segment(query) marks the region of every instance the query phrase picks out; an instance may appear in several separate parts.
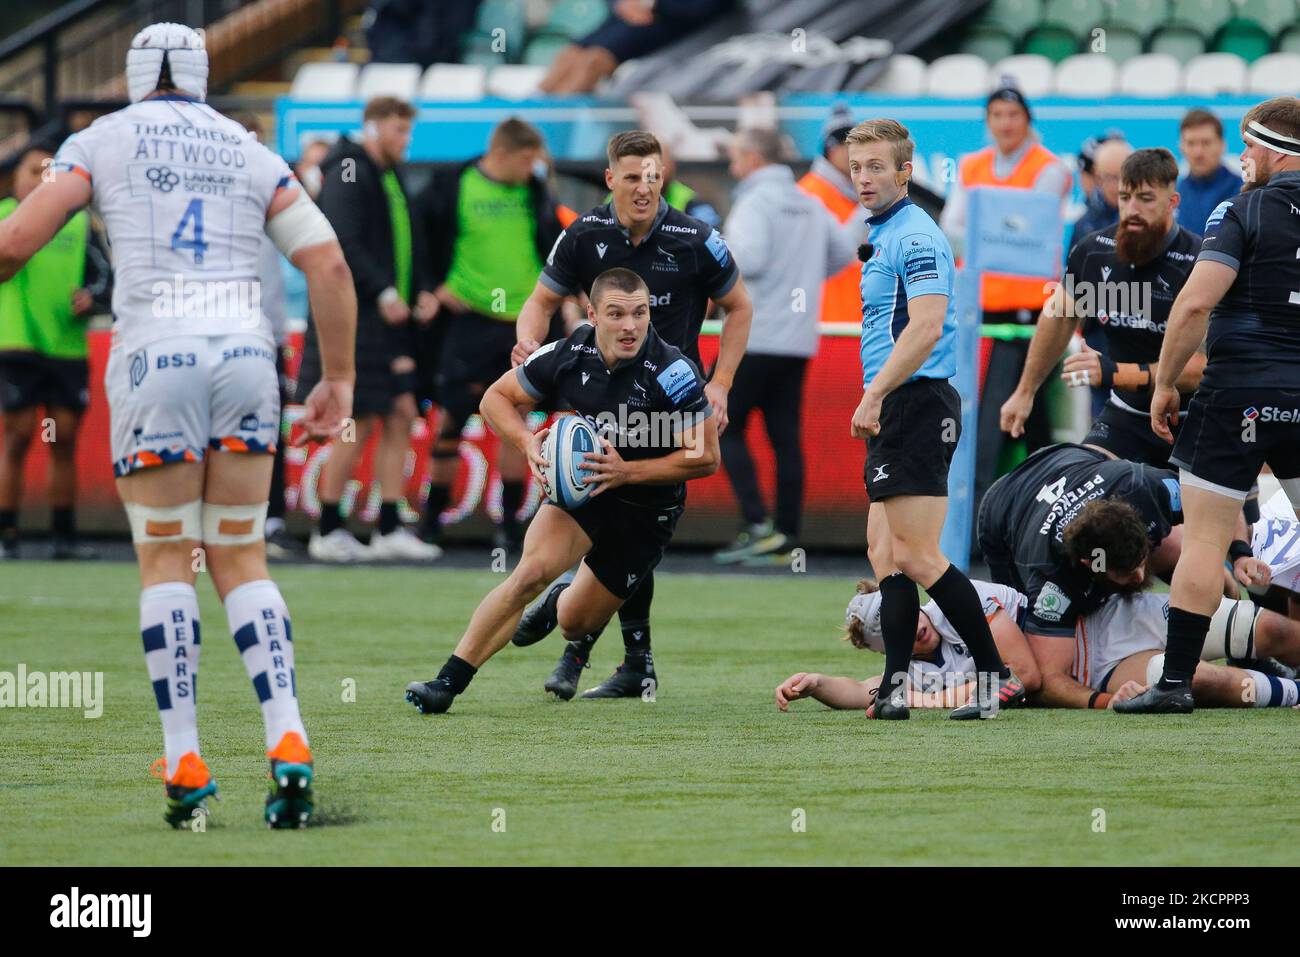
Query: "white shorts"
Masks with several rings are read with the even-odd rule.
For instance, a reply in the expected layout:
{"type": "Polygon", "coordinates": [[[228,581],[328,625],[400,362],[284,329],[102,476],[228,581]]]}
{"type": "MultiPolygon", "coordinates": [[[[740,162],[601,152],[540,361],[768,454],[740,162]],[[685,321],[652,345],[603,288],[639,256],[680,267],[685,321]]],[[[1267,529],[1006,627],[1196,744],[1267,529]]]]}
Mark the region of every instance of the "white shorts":
{"type": "MultiPolygon", "coordinates": [[[[1134,596],[1112,598],[1096,611],[1084,616],[1076,627],[1075,661],[1072,675],[1079,683],[1100,691],[1117,690],[1108,686],[1109,678],[1118,665],[1135,654],[1150,651],[1164,652],[1166,647],[1169,594],[1142,593],[1134,596]]],[[[1219,656],[1213,643],[1207,640],[1201,660],[1211,660],[1219,656]]],[[[1235,604],[1234,600],[1224,597],[1220,606],[1235,604]]]]}
{"type": "Polygon", "coordinates": [[[208,449],[273,454],[280,435],[280,409],[275,344],[261,336],[242,333],[217,336],[179,336],[160,340],[134,352],[112,349],[105,374],[105,387],[110,408],[114,472],[119,478],[139,469],[179,462],[202,462],[208,449]]]}

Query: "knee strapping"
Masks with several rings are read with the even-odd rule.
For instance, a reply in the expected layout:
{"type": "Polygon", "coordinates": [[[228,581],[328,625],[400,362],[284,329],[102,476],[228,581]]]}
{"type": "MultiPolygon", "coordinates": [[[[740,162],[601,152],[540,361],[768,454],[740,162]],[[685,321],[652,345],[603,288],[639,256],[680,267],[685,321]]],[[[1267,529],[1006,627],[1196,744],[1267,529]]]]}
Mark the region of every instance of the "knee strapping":
{"type": "Polygon", "coordinates": [[[1240,658],[1247,659],[1255,657],[1255,628],[1260,608],[1249,600],[1236,600],[1224,598],[1211,620],[1202,655],[1202,660],[1213,660],[1223,658],[1240,658]]]}

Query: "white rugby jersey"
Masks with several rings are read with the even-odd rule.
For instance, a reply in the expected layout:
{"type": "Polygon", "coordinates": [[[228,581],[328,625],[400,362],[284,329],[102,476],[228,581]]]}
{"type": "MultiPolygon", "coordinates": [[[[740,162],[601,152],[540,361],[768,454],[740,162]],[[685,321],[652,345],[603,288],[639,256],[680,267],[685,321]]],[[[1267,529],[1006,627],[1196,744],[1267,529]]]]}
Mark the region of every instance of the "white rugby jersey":
{"type": "Polygon", "coordinates": [[[266,211],[280,188],[298,188],[286,163],[241,126],[203,103],[178,94],[143,100],[101,118],[63,143],[54,162],[56,169],[85,176],[92,186],[92,205],[104,221],[112,250],[115,279],[112,302],[115,346],[134,351],[160,339],[178,335],[258,334],[274,342],[270,323],[262,313],[259,263],[265,236],[266,211]]]}
{"type": "MultiPolygon", "coordinates": [[[[945,685],[976,673],[976,665],[966,645],[936,603],[930,600],[921,608],[932,624],[940,639],[935,662],[912,658],[910,669],[912,683],[926,688],[925,675],[943,676],[945,685]]],[[[986,619],[990,619],[999,610],[1005,611],[1013,621],[1018,621],[1020,613],[1028,605],[1026,596],[1012,587],[979,580],[971,580],[981,600],[986,619]]]]}

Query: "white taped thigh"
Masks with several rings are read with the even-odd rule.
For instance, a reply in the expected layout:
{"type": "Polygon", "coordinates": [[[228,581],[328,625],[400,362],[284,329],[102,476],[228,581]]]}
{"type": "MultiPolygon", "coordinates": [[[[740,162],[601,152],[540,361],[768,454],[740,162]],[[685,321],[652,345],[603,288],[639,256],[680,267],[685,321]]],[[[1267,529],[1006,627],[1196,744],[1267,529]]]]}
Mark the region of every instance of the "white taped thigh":
{"type": "Polygon", "coordinates": [[[174,542],[186,540],[200,541],[202,536],[202,501],[197,499],[182,505],[165,507],[148,506],[130,502],[124,503],[130,523],[133,543],[140,544],[174,542]]]}
{"type": "Polygon", "coordinates": [[[1255,654],[1254,631],[1259,607],[1249,600],[1236,600],[1225,597],[1211,619],[1211,623],[1201,655],[1201,660],[1215,660],[1225,658],[1253,658],[1255,654]]]}
{"type": "Polygon", "coordinates": [[[203,543],[210,545],[242,545],[263,541],[264,529],[269,502],[249,505],[220,505],[204,502],[202,506],[202,525],[203,543]]]}

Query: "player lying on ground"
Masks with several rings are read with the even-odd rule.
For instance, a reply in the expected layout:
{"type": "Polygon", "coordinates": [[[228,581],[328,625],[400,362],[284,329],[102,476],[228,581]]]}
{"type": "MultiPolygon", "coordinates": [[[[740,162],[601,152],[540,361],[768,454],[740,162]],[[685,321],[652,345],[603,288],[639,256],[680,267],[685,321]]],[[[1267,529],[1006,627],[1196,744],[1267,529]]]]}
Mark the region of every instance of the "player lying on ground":
{"type": "MultiPolygon", "coordinates": [[[[1035,700],[1050,707],[1105,708],[1139,696],[1159,678],[1164,661],[1169,595],[1149,594],[1118,596],[1078,621],[1074,639],[1028,635],[1029,644],[1042,672],[1042,686],[1035,700]]],[[[1190,690],[1196,705],[1206,707],[1291,707],[1300,703],[1300,691],[1295,680],[1258,670],[1208,662],[1226,658],[1230,661],[1275,658],[1289,665],[1300,664],[1300,623],[1249,602],[1224,597],[1213,617],[1190,690]]]]}
{"type": "Polygon", "coordinates": [[[261,245],[268,237],[305,274],[326,364],[322,380],[307,398],[303,426],[312,437],[335,435],[351,410],[356,305],[349,269],[327,220],[294,181],[288,166],[239,125],[203,103],[209,67],[201,36],[186,26],[160,22],[138,33],[126,58],[130,106],[99,119],[63,144],[52,181],[42,183],[0,227],[0,281],[6,280],[61,229],[69,216],[92,202],[105,223],[118,275],[113,295],[114,343],[105,374],[117,485],[129,518],[141,572],[140,628],[150,680],[164,727],[165,819],[175,827],[187,824],[217,787],[200,754],[194,701],[201,638],[196,573],[205,566],[226,609],[230,629],[262,707],[272,779],[264,813],[272,827],[302,826],[311,814],[313,765],[296,697],[294,648],[286,604],[267,571],[263,531],[280,418],[275,342],[269,322],[252,297],[251,312],[230,301],[230,287],[257,288],[261,245]]]}
{"type": "MultiPolygon", "coordinates": [[[[953,708],[966,704],[974,687],[977,667],[964,642],[935,602],[930,601],[919,611],[909,673],[908,707],[933,708],[953,708]]],[[[1028,693],[1039,688],[1038,668],[1018,623],[1027,603],[1024,595],[1011,588],[987,582],[971,580],[981,599],[985,616],[1001,656],[1022,680],[1028,693]]],[[[862,680],[800,671],[783,682],[776,688],[776,704],[784,712],[790,701],[811,697],[835,709],[864,709],[874,703],[882,677],[878,675],[862,680]]],[[[881,625],[881,597],[874,582],[863,579],[846,611],[847,640],[857,648],[885,653],[881,625]]]]}
{"type": "Polygon", "coordinates": [[[522,412],[547,399],[588,418],[602,435],[603,452],[586,456],[591,497],[570,512],[548,502],[537,512],[525,536],[522,555],[512,574],[482,600],[454,652],[434,680],[408,684],[406,698],[424,714],[445,712],[485,661],[509,642],[525,608],[550,583],[581,559],[574,581],[559,597],[556,609],[559,626],[570,642],[602,628],[661,559],[684,508],[686,481],[715,473],[720,459],[717,429],[698,368],[650,328],[650,289],[636,273],[619,267],[600,275],[592,285],[587,323],[566,339],[539,348],[521,365],[499,378],[484,396],[479,411],[500,438],[526,453],[537,480],[545,487],[542,445],[548,430],[530,433],[522,412]]]}

